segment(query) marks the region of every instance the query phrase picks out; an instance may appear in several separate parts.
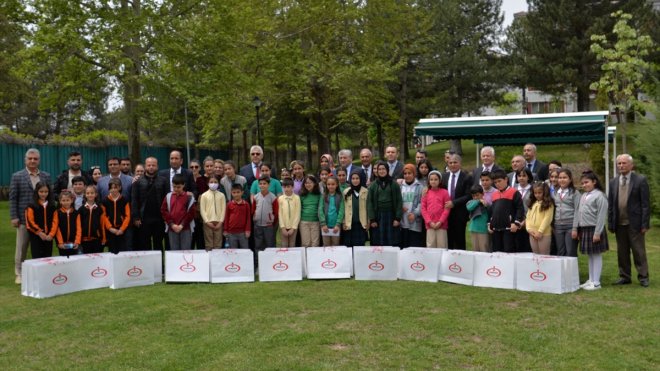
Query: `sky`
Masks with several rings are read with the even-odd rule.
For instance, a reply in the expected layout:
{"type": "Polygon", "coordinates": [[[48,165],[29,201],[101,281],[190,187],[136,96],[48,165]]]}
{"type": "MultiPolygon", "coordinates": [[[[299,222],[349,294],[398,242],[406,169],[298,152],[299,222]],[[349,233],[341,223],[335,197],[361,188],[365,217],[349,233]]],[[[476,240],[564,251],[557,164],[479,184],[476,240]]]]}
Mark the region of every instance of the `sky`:
{"type": "Polygon", "coordinates": [[[511,24],[513,20],[513,14],[522,11],[527,11],[528,6],[526,0],[502,0],[502,4],[501,9],[504,14],[504,19],[503,28],[507,28],[511,24]]]}

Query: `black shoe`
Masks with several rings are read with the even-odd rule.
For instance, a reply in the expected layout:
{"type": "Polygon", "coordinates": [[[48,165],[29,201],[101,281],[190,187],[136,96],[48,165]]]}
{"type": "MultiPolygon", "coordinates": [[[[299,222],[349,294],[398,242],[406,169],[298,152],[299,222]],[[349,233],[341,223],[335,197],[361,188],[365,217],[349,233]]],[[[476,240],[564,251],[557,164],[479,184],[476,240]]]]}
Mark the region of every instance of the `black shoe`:
{"type": "Polygon", "coordinates": [[[640,280],[640,285],[643,287],[648,287],[649,285],[649,280],[647,279],[644,279],[640,280]]]}
{"type": "Polygon", "coordinates": [[[614,283],[614,285],[624,285],[631,284],[631,281],[624,278],[620,278],[619,280],[614,283]]]}

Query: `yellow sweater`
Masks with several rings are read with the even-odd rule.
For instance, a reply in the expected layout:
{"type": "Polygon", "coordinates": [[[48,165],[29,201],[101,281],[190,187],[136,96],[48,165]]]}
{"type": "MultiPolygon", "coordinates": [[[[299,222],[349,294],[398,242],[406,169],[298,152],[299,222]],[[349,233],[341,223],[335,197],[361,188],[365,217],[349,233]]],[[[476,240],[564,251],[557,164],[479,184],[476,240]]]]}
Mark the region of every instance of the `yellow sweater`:
{"type": "Polygon", "coordinates": [[[280,229],[297,229],[300,222],[301,214],[301,202],[299,196],[295,194],[288,196],[284,194],[278,197],[278,218],[280,229]]]}
{"type": "Polygon", "coordinates": [[[201,195],[200,200],[200,213],[204,223],[211,222],[219,222],[223,223],[225,218],[226,200],[224,194],[219,191],[208,190],[201,195]]]}
{"type": "Polygon", "coordinates": [[[525,223],[527,231],[536,231],[540,232],[543,236],[548,236],[552,234],[551,224],[553,220],[554,214],[554,205],[550,205],[548,209],[541,211],[541,202],[537,201],[532,206],[528,211],[526,217],[525,223]]]}

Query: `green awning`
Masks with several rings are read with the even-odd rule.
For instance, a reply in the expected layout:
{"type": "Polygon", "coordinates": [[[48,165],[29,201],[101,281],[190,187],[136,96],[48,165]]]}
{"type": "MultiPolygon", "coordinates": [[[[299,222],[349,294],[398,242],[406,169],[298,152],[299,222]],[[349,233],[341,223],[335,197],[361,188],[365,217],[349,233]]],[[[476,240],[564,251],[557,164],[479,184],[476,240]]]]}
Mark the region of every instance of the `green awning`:
{"type": "MultiPolygon", "coordinates": [[[[542,144],[572,144],[595,143],[604,143],[604,136],[602,132],[597,133],[599,134],[590,135],[576,135],[558,136],[524,137],[520,138],[514,137],[482,138],[475,138],[473,142],[486,146],[522,146],[528,143],[533,143],[537,145],[542,144]]],[[[609,132],[608,137],[609,142],[612,143],[614,139],[614,134],[609,132]]]]}
{"type": "Polygon", "coordinates": [[[608,111],[595,111],[587,112],[501,116],[446,118],[421,119],[415,129],[415,136],[429,135],[437,139],[473,139],[478,142],[485,143],[494,143],[490,140],[511,140],[519,144],[528,142],[541,143],[538,138],[554,138],[551,143],[579,143],[582,136],[588,142],[594,141],[595,138],[600,137],[598,141],[603,143],[608,111]],[[562,142],[562,136],[566,141],[562,142]]]}

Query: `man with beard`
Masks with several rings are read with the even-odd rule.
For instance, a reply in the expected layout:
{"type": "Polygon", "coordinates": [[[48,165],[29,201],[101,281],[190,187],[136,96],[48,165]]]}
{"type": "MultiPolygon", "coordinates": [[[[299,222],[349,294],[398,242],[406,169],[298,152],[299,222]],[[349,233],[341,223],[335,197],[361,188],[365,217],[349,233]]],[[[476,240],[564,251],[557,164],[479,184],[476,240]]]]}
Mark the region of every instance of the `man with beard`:
{"type": "Polygon", "coordinates": [[[68,170],[64,170],[58,177],[55,182],[53,188],[54,199],[57,199],[62,190],[68,189],[72,189],[72,179],[77,176],[82,176],[86,185],[91,184],[92,180],[90,174],[82,170],[82,154],[77,151],[73,151],[68,154],[67,166],[68,164],[68,170]]]}
{"type": "Polygon", "coordinates": [[[131,213],[131,218],[138,232],[138,244],[137,249],[142,250],[162,250],[163,245],[164,231],[164,222],[162,218],[160,210],[163,200],[168,192],[168,184],[164,177],[158,176],[158,163],[156,157],[148,157],[145,161],[145,174],[134,183],[132,190],[131,213]]]}

